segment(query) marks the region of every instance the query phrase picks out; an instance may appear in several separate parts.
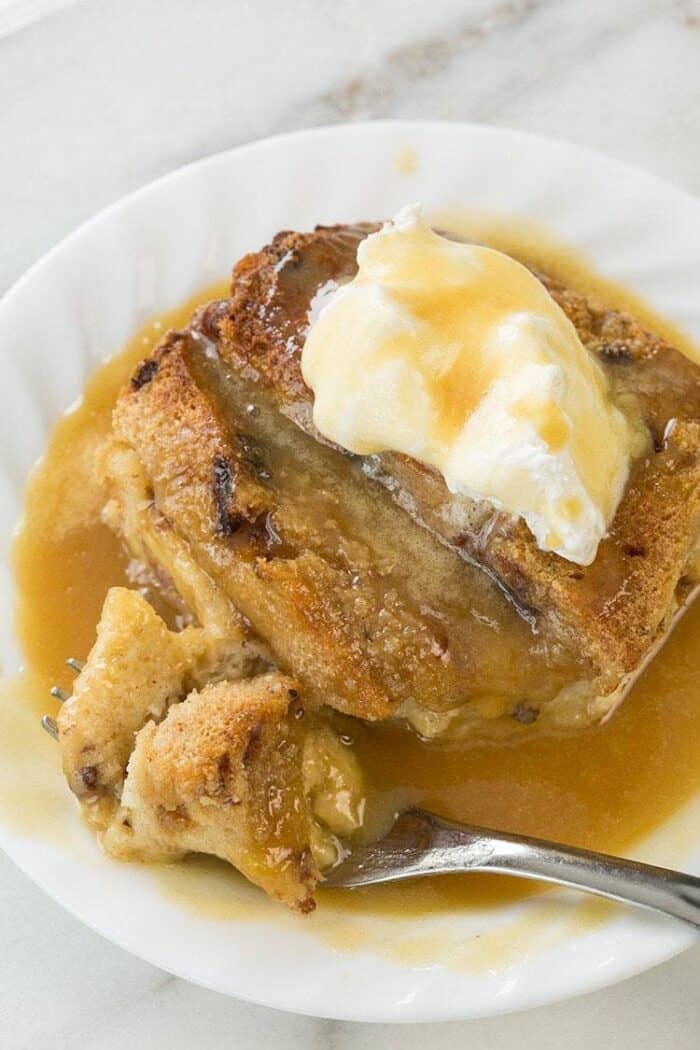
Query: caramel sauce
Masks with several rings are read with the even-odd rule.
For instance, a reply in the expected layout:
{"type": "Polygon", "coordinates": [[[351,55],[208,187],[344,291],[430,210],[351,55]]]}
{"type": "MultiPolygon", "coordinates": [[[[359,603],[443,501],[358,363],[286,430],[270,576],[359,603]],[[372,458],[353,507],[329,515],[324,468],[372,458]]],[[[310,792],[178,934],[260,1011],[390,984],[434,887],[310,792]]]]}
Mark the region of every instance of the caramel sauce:
{"type": "Polygon", "coordinates": [[[593,514],[610,523],[620,500],[631,456],[646,450],[647,440],[639,441],[639,423],[625,417],[614,403],[604,371],[584,347],[572,323],[533,272],[510,255],[481,244],[437,235],[421,215],[407,208],[381,230],[363,242],[357,254],[359,270],[342,294],[328,302],[309,330],[302,352],[302,374],[314,393],[313,420],[322,435],[353,452],[365,455],[387,451],[407,454],[438,469],[453,492],[477,492],[512,513],[549,522],[560,534],[580,516],[582,533],[571,539],[571,547],[593,557],[599,535],[586,537],[593,514]],[[554,471],[568,490],[584,487],[587,503],[560,523],[548,499],[554,471]],[[508,438],[513,418],[525,425],[508,438]],[[529,445],[535,432],[544,448],[529,445]],[[530,455],[510,458],[528,445],[530,455]],[[514,411],[510,400],[518,392],[514,411]]]}
{"type": "Polygon", "coordinates": [[[93,454],[110,429],[112,409],[118,394],[138,362],[149,355],[168,329],[185,327],[196,307],[227,292],[226,282],[208,288],[179,307],[146,323],[123,350],[100,367],[88,382],[78,407],[57,421],[45,453],[33,471],[26,488],[24,514],[13,550],[18,599],[16,615],[17,631],[27,663],[45,690],[55,683],[69,689],[73,677],[64,664],[67,656],[84,659],[92,646],[103,601],[109,587],[127,583],[128,558],[116,537],[100,520],[104,496],[92,473],[93,454]]]}
{"type": "MultiPolygon", "coordinates": [[[[700,602],[688,614],[617,713],[607,724],[566,736],[519,738],[513,743],[428,744],[398,725],[370,725],[339,717],[366,774],[370,818],[378,828],[400,807],[411,802],[455,819],[611,851],[634,852],[640,839],[665,822],[695,796],[700,780],[700,669],[697,658],[700,618],[700,602]]],[[[40,809],[27,802],[28,785],[19,755],[31,749],[31,764],[49,763],[53,779],[59,763],[51,744],[36,727],[36,741],[24,724],[34,723],[37,701],[51,682],[71,686],[64,664],[67,655],[85,658],[94,640],[96,623],[108,587],[126,581],[127,558],[100,518],[102,497],[90,474],[94,449],[109,429],[111,406],[137,360],[147,355],[167,328],[185,326],[196,306],[225,292],[221,286],[207,289],[182,306],[144,327],[122,352],[96,371],[78,407],[59,421],[27,487],[26,512],[14,551],[18,590],[17,627],[32,682],[21,723],[13,738],[14,760],[5,766],[3,789],[9,803],[0,807],[0,819],[5,823],[20,795],[8,784],[16,772],[28,818],[40,809]]],[[[321,914],[343,909],[356,912],[406,915],[499,904],[537,892],[532,884],[499,876],[436,877],[348,893],[320,891],[321,914]]],[[[623,290],[592,273],[580,259],[527,228],[519,246],[511,223],[506,240],[494,225],[490,243],[529,258],[580,289],[591,291],[611,305],[630,307],[652,327],[687,348],[692,344],[623,290]]],[[[219,861],[197,860],[160,874],[165,890],[181,903],[192,904],[201,896],[200,875],[210,871],[224,898],[239,881],[232,873],[224,879],[219,861]]],[[[673,841],[674,856],[665,855],[665,863],[682,863],[683,853],[700,832],[695,820],[673,841]]],[[[209,899],[208,914],[240,916],[238,903],[219,908],[209,899]]],[[[415,944],[414,956],[435,959],[435,945],[415,944]]],[[[440,223],[463,233],[454,214],[440,223]]],[[[11,712],[6,694],[2,694],[2,714],[11,712]]],[[[37,815],[35,833],[43,834],[46,828],[37,815]]],[[[50,712],[50,699],[39,706],[50,712]]]]}

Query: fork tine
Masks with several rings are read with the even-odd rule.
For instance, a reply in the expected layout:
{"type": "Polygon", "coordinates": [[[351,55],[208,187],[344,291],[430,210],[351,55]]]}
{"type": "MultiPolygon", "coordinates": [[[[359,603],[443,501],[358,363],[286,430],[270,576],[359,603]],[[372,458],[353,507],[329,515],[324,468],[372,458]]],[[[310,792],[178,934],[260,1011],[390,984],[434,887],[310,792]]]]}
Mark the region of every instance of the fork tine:
{"type": "Polygon", "coordinates": [[[65,691],[60,687],[55,685],[50,688],[50,695],[62,703],[70,698],[70,694],[65,691]]]}
{"type": "Polygon", "coordinates": [[[43,728],[54,740],[58,740],[59,736],[58,726],[55,720],[48,715],[44,715],[41,719],[41,724],[43,728]]]}
{"type": "Polygon", "coordinates": [[[85,666],[85,662],[72,657],[69,657],[66,661],[67,666],[73,670],[77,674],[81,673],[85,666]]]}

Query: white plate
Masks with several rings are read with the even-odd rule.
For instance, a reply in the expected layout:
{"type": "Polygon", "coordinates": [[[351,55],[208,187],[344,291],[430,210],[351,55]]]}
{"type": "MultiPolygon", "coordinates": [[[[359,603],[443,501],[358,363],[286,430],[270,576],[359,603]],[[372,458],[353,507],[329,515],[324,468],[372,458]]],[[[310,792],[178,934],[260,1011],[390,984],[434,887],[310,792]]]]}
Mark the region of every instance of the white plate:
{"type": "MultiPolygon", "coordinates": [[[[7,555],[11,533],[20,512],[22,482],[43,448],[52,422],[80,394],[86,375],[150,315],[176,305],[203,286],[227,273],[233,260],[264,243],[278,229],[390,215],[406,202],[421,200],[429,212],[460,206],[531,217],[584,250],[603,273],[629,283],[656,307],[700,339],[700,206],[695,199],[648,175],[577,147],[503,129],[464,125],[392,122],[325,128],[259,142],[184,168],[116,204],[61,243],[20,280],[0,304],[0,347],[3,379],[0,416],[0,660],[7,671],[21,662],[9,628],[12,591],[7,555]],[[419,163],[409,175],[397,170],[397,152],[414,149],[419,163]]],[[[256,891],[240,891],[251,917],[227,919],[179,905],[147,868],[119,865],[103,857],[69,805],[65,808],[70,834],[46,842],[0,826],[0,844],[18,865],[64,907],[109,939],[166,970],[213,989],[275,1007],[327,1017],[386,1021],[464,1018],[520,1009],[600,987],[656,964],[691,944],[690,931],[644,913],[616,912],[596,923],[586,920],[576,900],[561,895],[559,904],[533,900],[494,914],[474,912],[420,920],[368,920],[329,913],[298,920],[266,906],[256,907],[256,891]]],[[[700,873],[700,830],[692,857],[671,849],[671,827],[644,851],[700,873]]],[[[48,790],[64,798],[56,759],[48,790]]]]}

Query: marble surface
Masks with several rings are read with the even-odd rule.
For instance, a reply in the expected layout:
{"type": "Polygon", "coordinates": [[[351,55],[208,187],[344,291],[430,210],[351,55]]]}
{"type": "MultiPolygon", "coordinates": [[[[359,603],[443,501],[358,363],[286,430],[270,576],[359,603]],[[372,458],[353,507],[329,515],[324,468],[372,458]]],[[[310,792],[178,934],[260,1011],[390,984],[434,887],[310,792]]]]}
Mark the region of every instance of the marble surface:
{"type": "MultiPolygon", "coordinates": [[[[59,238],[112,200],[175,166],[253,138],[319,123],[380,117],[427,117],[499,123],[579,141],[645,167],[700,194],[700,1],[691,0],[434,0],[422,4],[397,0],[243,0],[88,0],[68,6],[35,0],[3,0],[0,4],[0,202],[0,293],[59,238]]],[[[289,1016],[232,1001],[185,984],[107,944],[58,909],[4,859],[0,858],[0,1042],[5,1050],[80,1047],[90,1050],[115,1048],[255,1046],[408,1049],[429,1039],[436,1050],[468,1043],[476,1050],[570,1047],[695,1048],[700,1030],[700,947],[638,978],[594,995],[521,1015],[464,1024],[372,1028],[289,1016]]]]}

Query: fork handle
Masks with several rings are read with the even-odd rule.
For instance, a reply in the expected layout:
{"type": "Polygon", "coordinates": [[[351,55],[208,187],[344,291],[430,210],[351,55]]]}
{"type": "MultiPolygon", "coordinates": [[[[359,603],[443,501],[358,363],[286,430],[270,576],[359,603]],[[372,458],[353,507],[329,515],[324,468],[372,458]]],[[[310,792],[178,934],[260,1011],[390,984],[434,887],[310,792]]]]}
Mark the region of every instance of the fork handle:
{"type": "Polygon", "coordinates": [[[480,846],[483,850],[483,857],[474,864],[475,831],[432,816],[434,834],[433,845],[438,847],[445,857],[445,872],[461,868],[460,851],[464,853],[464,869],[503,873],[540,880],[590,892],[611,899],[639,906],[669,915],[700,928],[700,878],[676,871],[578,848],[549,844],[541,840],[524,836],[505,835],[492,831],[479,831],[480,846]]]}

